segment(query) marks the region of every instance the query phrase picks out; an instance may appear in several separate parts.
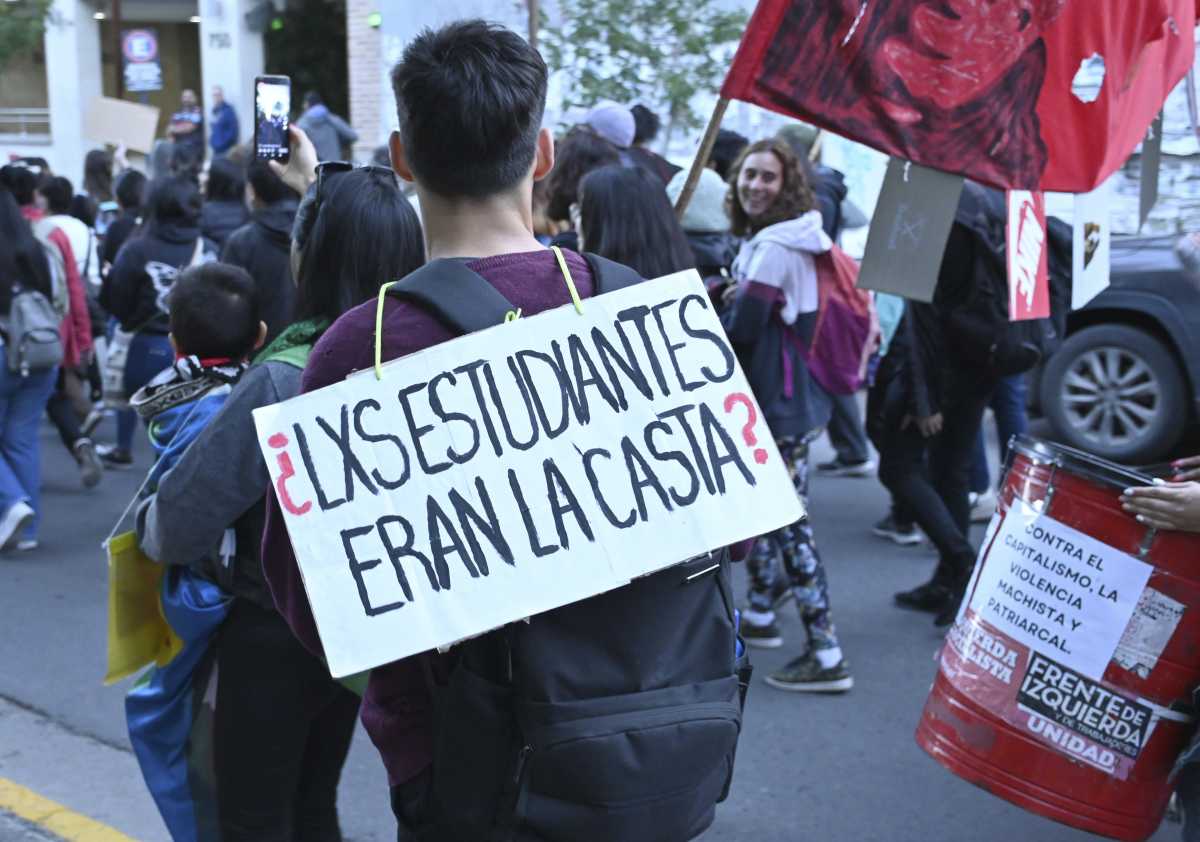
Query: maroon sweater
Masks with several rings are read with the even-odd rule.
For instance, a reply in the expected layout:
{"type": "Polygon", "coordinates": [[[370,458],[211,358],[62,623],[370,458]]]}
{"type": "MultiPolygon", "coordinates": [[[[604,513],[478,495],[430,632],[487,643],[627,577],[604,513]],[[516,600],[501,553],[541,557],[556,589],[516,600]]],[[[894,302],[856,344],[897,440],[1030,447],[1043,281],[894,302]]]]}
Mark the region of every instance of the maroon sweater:
{"type": "MultiPolygon", "coordinates": [[[[436,654],[426,653],[373,669],[360,711],[363,724],[381,754],[392,787],[420,773],[432,760],[433,710],[421,659],[436,659],[436,654]]],[[[527,316],[569,303],[570,296],[554,255],[549,249],[477,259],[467,265],[482,276],[527,316]]],[[[267,494],[267,517],[262,549],[263,571],[277,607],[302,643],[314,653],[324,657],[312,613],[273,489],[267,494]]],[[[354,308],[338,319],[316,344],[303,375],[301,392],[310,392],[344,379],[348,374],[374,365],[375,300],[354,308]]],[[[391,298],[384,306],[382,355],[387,361],[451,339],[453,334],[432,317],[414,305],[391,298]]],[[[586,262],[572,251],[563,252],[580,297],[592,296],[593,280],[586,262]]]]}

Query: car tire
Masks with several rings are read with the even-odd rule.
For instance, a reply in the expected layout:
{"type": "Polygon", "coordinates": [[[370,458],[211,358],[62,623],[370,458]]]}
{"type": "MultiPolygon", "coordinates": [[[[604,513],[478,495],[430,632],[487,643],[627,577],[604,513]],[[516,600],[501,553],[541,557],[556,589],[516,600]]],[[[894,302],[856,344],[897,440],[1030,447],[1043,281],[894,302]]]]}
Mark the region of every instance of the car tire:
{"type": "Polygon", "coordinates": [[[1096,325],[1072,334],[1048,361],[1041,382],[1041,408],[1059,438],[1067,444],[1111,461],[1137,465],[1162,460],[1178,442],[1184,431],[1187,405],[1185,380],[1173,355],[1160,340],[1141,330],[1123,325],[1096,325]]]}

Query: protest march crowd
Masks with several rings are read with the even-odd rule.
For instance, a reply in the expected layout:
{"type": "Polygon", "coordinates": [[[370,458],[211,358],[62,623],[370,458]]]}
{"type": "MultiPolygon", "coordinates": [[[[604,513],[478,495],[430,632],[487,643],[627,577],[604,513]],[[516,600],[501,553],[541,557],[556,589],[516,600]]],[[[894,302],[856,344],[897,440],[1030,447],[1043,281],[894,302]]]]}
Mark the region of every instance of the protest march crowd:
{"type": "MultiPolygon", "coordinates": [[[[295,530],[301,517],[329,514],[339,572],[350,571],[363,617],[373,621],[536,558],[571,559],[664,511],[685,518],[690,506],[770,487],[762,471],[782,464],[800,506],[810,495],[809,446],[827,430],[838,456],[814,470],[829,476],[879,477],[893,501],[872,531],[901,545],[930,541],[939,557],[928,579],[895,596],[895,605],[953,624],[977,562],[970,524],[990,517],[997,501],[980,427],[990,405],[1000,426],[1002,465],[1010,437],[1025,432],[1025,376],[1042,358],[1041,336],[1008,319],[1006,267],[990,246],[1007,223],[1003,192],[968,182],[958,206],[931,303],[855,290],[856,265],[836,247],[852,212],[842,174],[813,162],[813,132],[800,124],[755,140],[722,129],[681,216],[674,211],[689,174],[649,149],[660,123],[647,107],[601,102],[560,138],[542,127],[548,72],[539,53],[514,33],[480,21],[461,21],[415,38],[391,73],[400,129],[369,166],[339,160],[354,131],[312,95],[288,133],[290,161],[264,161],[236,142],[236,118],[218,96],[207,162],[193,93],[144,173],[118,153],[88,152],[80,188],[38,158],[14,159],[0,169],[0,311],[6,312],[0,358],[0,550],[36,552],[40,526],[38,429],[45,411],[90,489],[112,468],[146,473],[132,509],[137,551],[162,567],[161,612],[178,640],[174,659],[145,673],[126,698],[130,739],[166,826],[176,840],[340,840],[336,786],[360,718],[386,767],[399,839],[688,840],[704,832],[730,788],[744,700],[752,688],[747,647],[789,647],[796,655],[764,682],[778,691],[844,693],[853,690],[852,654],[842,649],[815,524],[798,507],[768,531],[625,577],[626,583],[457,643],[340,671],[295,530]],[[700,292],[605,313],[595,328],[484,357],[482,350],[428,363],[418,383],[352,402],[260,438],[260,410],[391,366],[486,326],[571,306],[584,313],[598,294],[633,303],[641,282],[695,269],[700,292]],[[653,401],[653,413],[586,452],[569,443],[556,462],[537,449],[582,429],[594,431],[653,401]],[[419,519],[371,507],[420,479],[419,519]],[[752,442],[726,415],[739,404],[771,432],[752,442]],[[784,641],[777,619],[794,601],[807,638],[784,641]],[[743,376],[755,399],[736,391],[711,408],[706,389],[743,376]],[[749,593],[733,595],[730,562],[747,565],[749,593]],[[140,464],[134,437],[148,434],[153,458],[140,464]],[[92,438],[113,417],[116,441],[92,438]]],[[[1140,521],[1159,529],[1200,531],[1200,457],[1176,463],[1178,484],[1131,489],[1122,501],[1140,521]]],[[[1186,766],[1178,781],[1188,839],[1199,839],[1200,776],[1186,766]]],[[[1049,271],[1055,319],[1071,258],[1055,254],[1052,227],[1049,271]]]]}

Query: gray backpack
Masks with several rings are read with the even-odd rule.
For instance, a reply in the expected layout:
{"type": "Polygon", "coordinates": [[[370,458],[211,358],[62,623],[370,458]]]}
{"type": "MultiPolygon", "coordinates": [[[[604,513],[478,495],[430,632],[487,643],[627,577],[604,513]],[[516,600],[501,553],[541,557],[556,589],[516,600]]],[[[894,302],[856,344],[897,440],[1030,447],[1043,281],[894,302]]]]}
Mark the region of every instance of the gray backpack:
{"type": "MultiPolygon", "coordinates": [[[[393,805],[402,828],[424,842],[686,842],[708,829],[730,786],[750,666],[744,652],[739,655],[728,552],[720,550],[639,579],[624,587],[532,617],[453,647],[453,671],[441,679],[429,674],[435,709],[432,771],[393,792],[393,805]]],[[[421,307],[459,335],[500,323],[513,305],[461,260],[435,260],[398,282],[389,292],[421,307]]],[[[628,267],[588,254],[597,294],[642,281],[628,267]]]]}
{"type": "Polygon", "coordinates": [[[11,305],[7,318],[0,321],[0,326],[4,330],[7,352],[8,371],[25,376],[50,370],[63,363],[64,351],[60,330],[61,318],[47,297],[39,291],[19,286],[13,288],[11,305]]]}

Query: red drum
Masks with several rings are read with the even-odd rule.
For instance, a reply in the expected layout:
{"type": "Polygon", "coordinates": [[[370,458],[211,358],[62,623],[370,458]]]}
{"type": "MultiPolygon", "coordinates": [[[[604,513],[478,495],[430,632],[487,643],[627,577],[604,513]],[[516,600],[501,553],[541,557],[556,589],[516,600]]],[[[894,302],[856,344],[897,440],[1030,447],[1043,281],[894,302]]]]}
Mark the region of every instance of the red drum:
{"type": "Polygon", "coordinates": [[[1024,438],[1014,440],[1004,487],[963,604],[939,656],[939,668],[916,734],[917,744],[953,773],[1027,810],[1080,829],[1121,840],[1145,840],[1157,830],[1172,792],[1171,769],[1194,731],[1192,697],[1200,679],[1200,536],[1146,529],[1119,507],[1121,489],[1150,484],[1153,479],[1072,449],[1024,438]]]}

